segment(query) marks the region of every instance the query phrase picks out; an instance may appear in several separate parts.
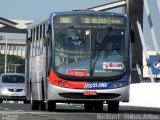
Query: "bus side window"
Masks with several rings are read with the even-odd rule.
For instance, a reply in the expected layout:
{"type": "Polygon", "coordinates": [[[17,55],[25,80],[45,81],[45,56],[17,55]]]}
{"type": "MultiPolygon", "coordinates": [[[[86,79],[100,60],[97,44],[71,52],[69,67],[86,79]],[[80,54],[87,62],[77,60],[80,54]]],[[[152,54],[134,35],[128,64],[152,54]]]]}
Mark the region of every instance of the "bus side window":
{"type": "Polygon", "coordinates": [[[40,25],[39,38],[40,39],[42,39],[42,25],[40,25]]]}
{"type": "Polygon", "coordinates": [[[43,37],[42,41],[43,39],[42,44],[42,52],[44,55],[45,51],[44,43],[45,31],[45,24],[43,24],[42,29],[42,39],[43,37]]]}
{"type": "Polygon", "coordinates": [[[33,30],[31,28],[30,32],[31,36],[30,37],[30,44],[32,41],[32,32],[33,30]]]}
{"type": "Polygon", "coordinates": [[[43,24],[43,33],[42,31],[43,35],[43,39],[45,36],[45,24],[43,24]]]}
{"type": "Polygon", "coordinates": [[[33,46],[34,36],[33,38],[34,34],[34,30],[32,28],[31,31],[31,36],[30,49],[30,56],[33,56],[33,46]]]}
{"type": "Polygon", "coordinates": [[[27,40],[31,42],[31,32],[33,32],[29,29],[27,32],[27,40]]]}
{"type": "Polygon", "coordinates": [[[49,42],[51,35],[51,28],[49,24],[47,22],[45,25],[45,29],[44,33],[45,31],[44,38],[44,46],[46,46],[49,42]]]}
{"type": "Polygon", "coordinates": [[[36,40],[39,40],[39,25],[36,29],[36,40]]]}
{"type": "Polygon", "coordinates": [[[39,45],[39,53],[40,55],[44,53],[43,52],[42,39],[43,38],[42,35],[43,29],[42,25],[40,25],[39,32],[39,40],[40,38],[39,45]]]}
{"type": "Polygon", "coordinates": [[[35,50],[36,46],[36,41],[35,43],[36,39],[36,29],[34,27],[33,31],[34,35],[33,33],[33,37],[32,50],[32,55],[35,56],[35,52],[36,48],[35,50]]]}
{"type": "Polygon", "coordinates": [[[25,52],[26,50],[25,55],[27,59],[30,55],[30,52],[27,52],[31,50],[30,48],[31,46],[31,40],[32,30],[30,28],[27,32],[27,36],[26,45],[25,52]]]}
{"type": "Polygon", "coordinates": [[[35,27],[33,30],[33,34],[31,35],[33,35],[32,42],[36,41],[35,40],[35,27]]]}
{"type": "Polygon", "coordinates": [[[36,55],[40,55],[40,28],[39,30],[40,27],[38,25],[36,33],[37,37],[36,42],[36,55]]]}

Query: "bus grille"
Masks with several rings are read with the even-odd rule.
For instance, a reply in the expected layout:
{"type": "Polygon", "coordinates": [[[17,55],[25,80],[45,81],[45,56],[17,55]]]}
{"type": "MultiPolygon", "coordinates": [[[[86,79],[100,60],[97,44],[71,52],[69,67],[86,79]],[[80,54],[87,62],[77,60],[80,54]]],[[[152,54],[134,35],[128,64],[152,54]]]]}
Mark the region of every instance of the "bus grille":
{"type": "Polygon", "coordinates": [[[115,94],[109,93],[105,94],[107,93],[98,93],[98,94],[94,96],[90,95],[92,96],[86,96],[82,93],[60,93],[59,95],[62,97],[66,98],[75,99],[114,99],[120,97],[120,94],[115,94]]]}

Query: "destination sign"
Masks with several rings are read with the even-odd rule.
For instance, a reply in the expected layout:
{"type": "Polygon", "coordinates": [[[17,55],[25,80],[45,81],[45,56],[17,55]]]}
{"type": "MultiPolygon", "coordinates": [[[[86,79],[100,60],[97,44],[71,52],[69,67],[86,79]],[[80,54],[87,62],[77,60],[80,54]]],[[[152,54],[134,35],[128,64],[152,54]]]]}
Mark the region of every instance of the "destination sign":
{"type": "Polygon", "coordinates": [[[85,15],[79,15],[75,16],[77,15],[72,16],[74,15],[71,15],[67,16],[58,16],[55,22],[58,24],[68,24],[79,25],[83,24],[84,25],[99,25],[99,24],[103,25],[108,24],[112,24],[123,25],[124,23],[124,17],[110,16],[95,16],[87,15],[89,16],[85,15]]]}
{"type": "Polygon", "coordinates": [[[73,22],[73,18],[68,16],[62,16],[60,17],[59,18],[59,23],[72,23],[73,22]]]}
{"type": "Polygon", "coordinates": [[[81,19],[81,23],[92,24],[123,24],[123,18],[122,18],[114,17],[116,18],[112,17],[114,18],[106,17],[82,17],[81,19]]]}

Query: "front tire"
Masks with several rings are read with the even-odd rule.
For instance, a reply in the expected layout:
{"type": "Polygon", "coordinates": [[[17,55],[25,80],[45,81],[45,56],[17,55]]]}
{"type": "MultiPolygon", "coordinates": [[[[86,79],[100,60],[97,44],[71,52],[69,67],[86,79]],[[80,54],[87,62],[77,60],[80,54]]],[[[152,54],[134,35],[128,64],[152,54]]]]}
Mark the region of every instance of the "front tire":
{"type": "Polygon", "coordinates": [[[84,103],[84,107],[86,112],[92,112],[93,110],[93,104],[89,102],[85,102],[87,103],[84,103]]]}
{"type": "Polygon", "coordinates": [[[103,102],[95,102],[94,105],[94,111],[97,112],[102,112],[103,110],[103,102]]]}
{"type": "Polygon", "coordinates": [[[39,101],[33,100],[31,103],[31,109],[34,110],[39,110],[39,101]]]}
{"type": "Polygon", "coordinates": [[[46,110],[45,102],[43,101],[41,101],[40,104],[40,109],[42,110],[46,110]]]}
{"type": "Polygon", "coordinates": [[[33,100],[32,94],[32,90],[30,96],[31,99],[30,101],[31,103],[31,109],[34,110],[39,110],[40,102],[35,100],[33,100]]]}
{"type": "Polygon", "coordinates": [[[109,102],[108,103],[108,112],[111,113],[117,113],[119,109],[119,101],[111,101],[109,102]]]}
{"type": "Polygon", "coordinates": [[[45,107],[47,111],[55,111],[56,107],[56,102],[52,101],[49,101],[45,103],[45,107]]]}

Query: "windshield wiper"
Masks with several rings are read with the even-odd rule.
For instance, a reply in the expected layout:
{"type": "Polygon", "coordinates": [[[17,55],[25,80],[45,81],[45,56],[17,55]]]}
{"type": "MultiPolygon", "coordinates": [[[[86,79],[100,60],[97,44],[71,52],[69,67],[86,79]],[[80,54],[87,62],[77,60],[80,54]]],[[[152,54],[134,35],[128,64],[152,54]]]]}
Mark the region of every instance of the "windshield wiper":
{"type": "Polygon", "coordinates": [[[99,43],[103,43],[102,42],[107,35],[111,32],[112,28],[113,27],[108,26],[107,28],[103,33],[97,41],[96,39],[97,43],[101,44],[99,43]]]}
{"type": "MultiPolygon", "coordinates": [[[[96,40],[97,42],[95,43],[101,44],[99,43],[103,43],[102,42],[107,35],[111,32],[112,28],[113,27],[108,26],[106,30],[107,31],[103,31],[105,32],[101,35],[100,39],[96,40]]],[[[98,56],[97,54],[95,61],[94,60],[93,64],[91,64],[90,69],[90,74],[92,77],[95,67],[95,66],[100,56],[100,52],[98,52],[98,56]]],[[[91,58],[89,59],[91,59],[91,63],[92,63],[92,52],[91,54],[91,58]]],[[[97,48],[96,49],[97,51],[97,48]]]]}
{"type": "MultiPolygon", "coordinates": [[[[93,64],[91,64],[90,71],[90,76],[92,76],[95,68],[95,65],[98,60],[100,56],[100,54],[99,52],[95,59],[93,64]]],[[[91,61],[92,63],[92,59],[91,57],[91,61]]]]}

